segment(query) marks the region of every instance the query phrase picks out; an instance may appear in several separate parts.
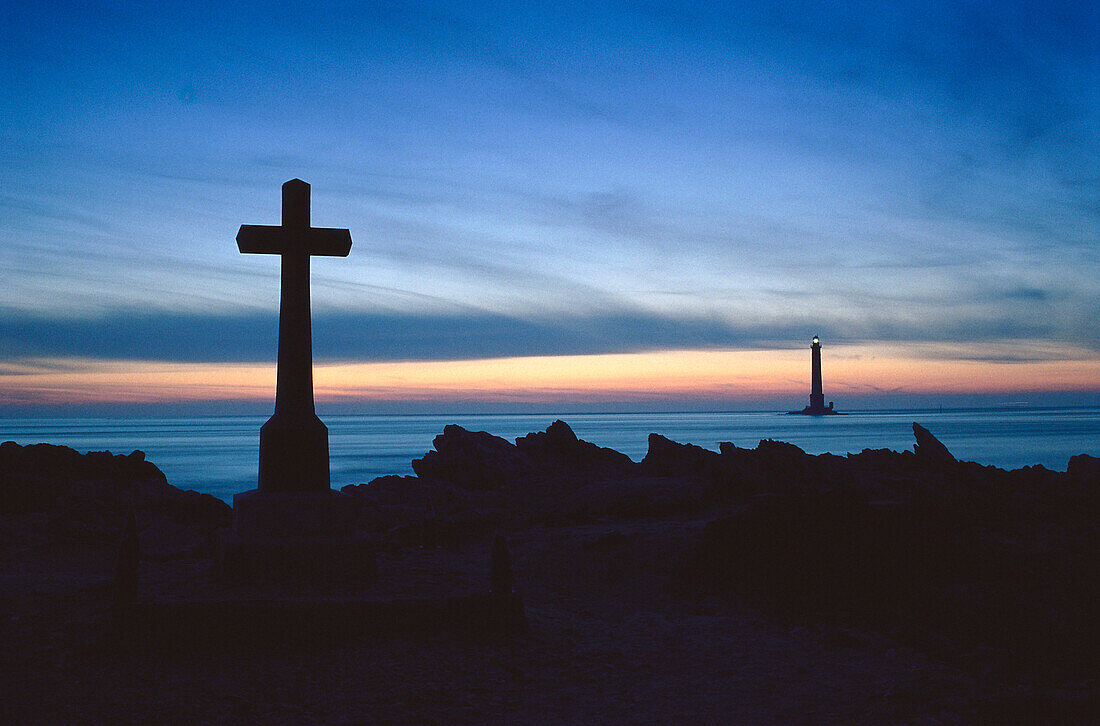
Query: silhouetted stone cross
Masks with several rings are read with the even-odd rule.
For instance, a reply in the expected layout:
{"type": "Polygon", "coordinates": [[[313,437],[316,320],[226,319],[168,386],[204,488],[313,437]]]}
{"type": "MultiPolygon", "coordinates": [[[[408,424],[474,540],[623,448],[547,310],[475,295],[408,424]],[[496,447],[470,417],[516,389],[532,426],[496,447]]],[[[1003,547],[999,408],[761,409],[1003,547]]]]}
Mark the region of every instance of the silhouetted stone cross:
{"type": "Polygon", "coordinates": [[[276,397],[274,414],[260,430],[259,489],[267,491],[313,491],[329,489],[328,430],[315,414],[313,391],[310,295],[309,290],[310,256],[348,256],[352,242],[349,230],[310,227],[310,184],[295,178],[282,186],[282,226],[242,225],[236,238],[241,253],[281,254],[281,288],[276,397]]]}

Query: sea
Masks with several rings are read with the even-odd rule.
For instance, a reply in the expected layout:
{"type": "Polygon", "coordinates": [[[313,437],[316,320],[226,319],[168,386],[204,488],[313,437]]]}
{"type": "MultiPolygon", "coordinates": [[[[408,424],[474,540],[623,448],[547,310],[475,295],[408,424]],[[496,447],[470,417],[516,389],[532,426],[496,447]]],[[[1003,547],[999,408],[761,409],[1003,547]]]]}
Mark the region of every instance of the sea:
{"type": "MultiPolygon", "coordinates": [[[[675,441],[717,450],[721,441],[750,449],[766,438],[793,443],[809,453],[855,454],[865,449],[913,449],[912,422],[928,428],[957,458],[1011,469],[1036,464],[1064,472],[1071,456],[1084,453],[1100,457],[1100,407],[1019,408],[850,411],[847,415],[820,417],[784,415],[778,412],[596,413],[389,415],[321,415],[329,429],[331,486],[366,483],[381,475],[412,475],[411,461],[431,450],[433,439],[450,423],[475,431],[485,431],[510,440],[545,428],[558,419],[565,420],[581,439],[618,450],[638,462],[647,454],[649,433],[657,433],[675,441]]],[[[22,444],[47,443],[68,446],[82,452],[106,450],[119,455],[141,449],[176,487],[208,493],[229,502],[235,493],[256,487],[259,431],[267,416],[194,416],[154,418],[0,418],[0,440],[22,444]]]]}

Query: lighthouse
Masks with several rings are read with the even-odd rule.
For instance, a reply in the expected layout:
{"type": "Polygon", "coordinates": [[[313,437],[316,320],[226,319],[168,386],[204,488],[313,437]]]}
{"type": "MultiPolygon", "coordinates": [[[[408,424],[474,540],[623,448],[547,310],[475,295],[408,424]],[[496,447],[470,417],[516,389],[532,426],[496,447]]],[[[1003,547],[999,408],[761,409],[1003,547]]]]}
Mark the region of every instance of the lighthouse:
{"type": "Polygon", "coordinates": [[[833,408],[832,401],[826,408],[822,387],[821,360],[821,344],[818,336],[814,336],[811,345],[811,389],[809,405],[800,411],[792,411],[788,413],[820,416],[821,415],[833,415],[837,413],[833,408]]]}
{"type": "Polygon", "coordinates": [[[823,412],[825,409],[822,388],[821,363],[821,347],[819,338],[816,336],[812,339],[811,350],[812,371],[811,376],[811,390],[809,408],[812,412],[823,412]]]}

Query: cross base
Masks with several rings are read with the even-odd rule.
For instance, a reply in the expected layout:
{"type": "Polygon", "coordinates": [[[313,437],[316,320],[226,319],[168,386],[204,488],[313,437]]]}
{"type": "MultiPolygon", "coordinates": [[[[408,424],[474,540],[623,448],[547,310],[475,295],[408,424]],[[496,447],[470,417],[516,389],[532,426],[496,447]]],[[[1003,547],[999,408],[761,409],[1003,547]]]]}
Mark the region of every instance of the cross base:
{"type": "Polygon", "coordinates": [[[357,537],[355,529],[355,502],[348,495],[328,489],[316,492],[273,492],[256,489],[234,495],[234,527],[221,541],[218,569],[221,579],[232,582],[283,581],[327,582],[333,584],[358,582],[372,577],[375,571],[374,551],[363,538],[357,537]]]}
{"type": "Polygon", "coordinates": [[[350,496],[330,489],[317,492],[274,492],[257,489],[235,494],[233,499],[234,519],[234,533],[243,540],[251,542],[263,542],[267,541],[288,542],[326,537],[350,540],[355,534],[355,502],[350,496]]]}
{"type": "Polygon", "coordinates": [[[314,413],[289,414],[277,412],[261,427],[259,450],[259,489],[266,492],[330,492],[328,440],[328,429],[314,413]]]}

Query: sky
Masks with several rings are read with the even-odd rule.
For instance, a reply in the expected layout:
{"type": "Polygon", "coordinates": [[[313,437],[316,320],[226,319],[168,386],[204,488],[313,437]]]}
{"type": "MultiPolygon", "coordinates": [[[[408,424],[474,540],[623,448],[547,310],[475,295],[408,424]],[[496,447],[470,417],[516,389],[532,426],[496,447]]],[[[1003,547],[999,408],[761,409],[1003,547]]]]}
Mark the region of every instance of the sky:
{"type": "Polygon", "coordinates": [[[312,184],[313,225],[350,228],[354,244],[349,258],[313,258],[311,283],[317,401],[354,410],[477,407],[801,408],[809,393],[809,338],[823,339],[825,398],[870,407],[950,400],[1100,404],[1100,6],[1091,3],[841,2],[737,3],[376,3],[52,3],[7,1],[0,15],[0,413],[118,405],[270,406],[274,391],[280,265],[276,257],[239,254],[234,240],[239,224],[279,224],[281,183],[298,177],[312,184]]]}

